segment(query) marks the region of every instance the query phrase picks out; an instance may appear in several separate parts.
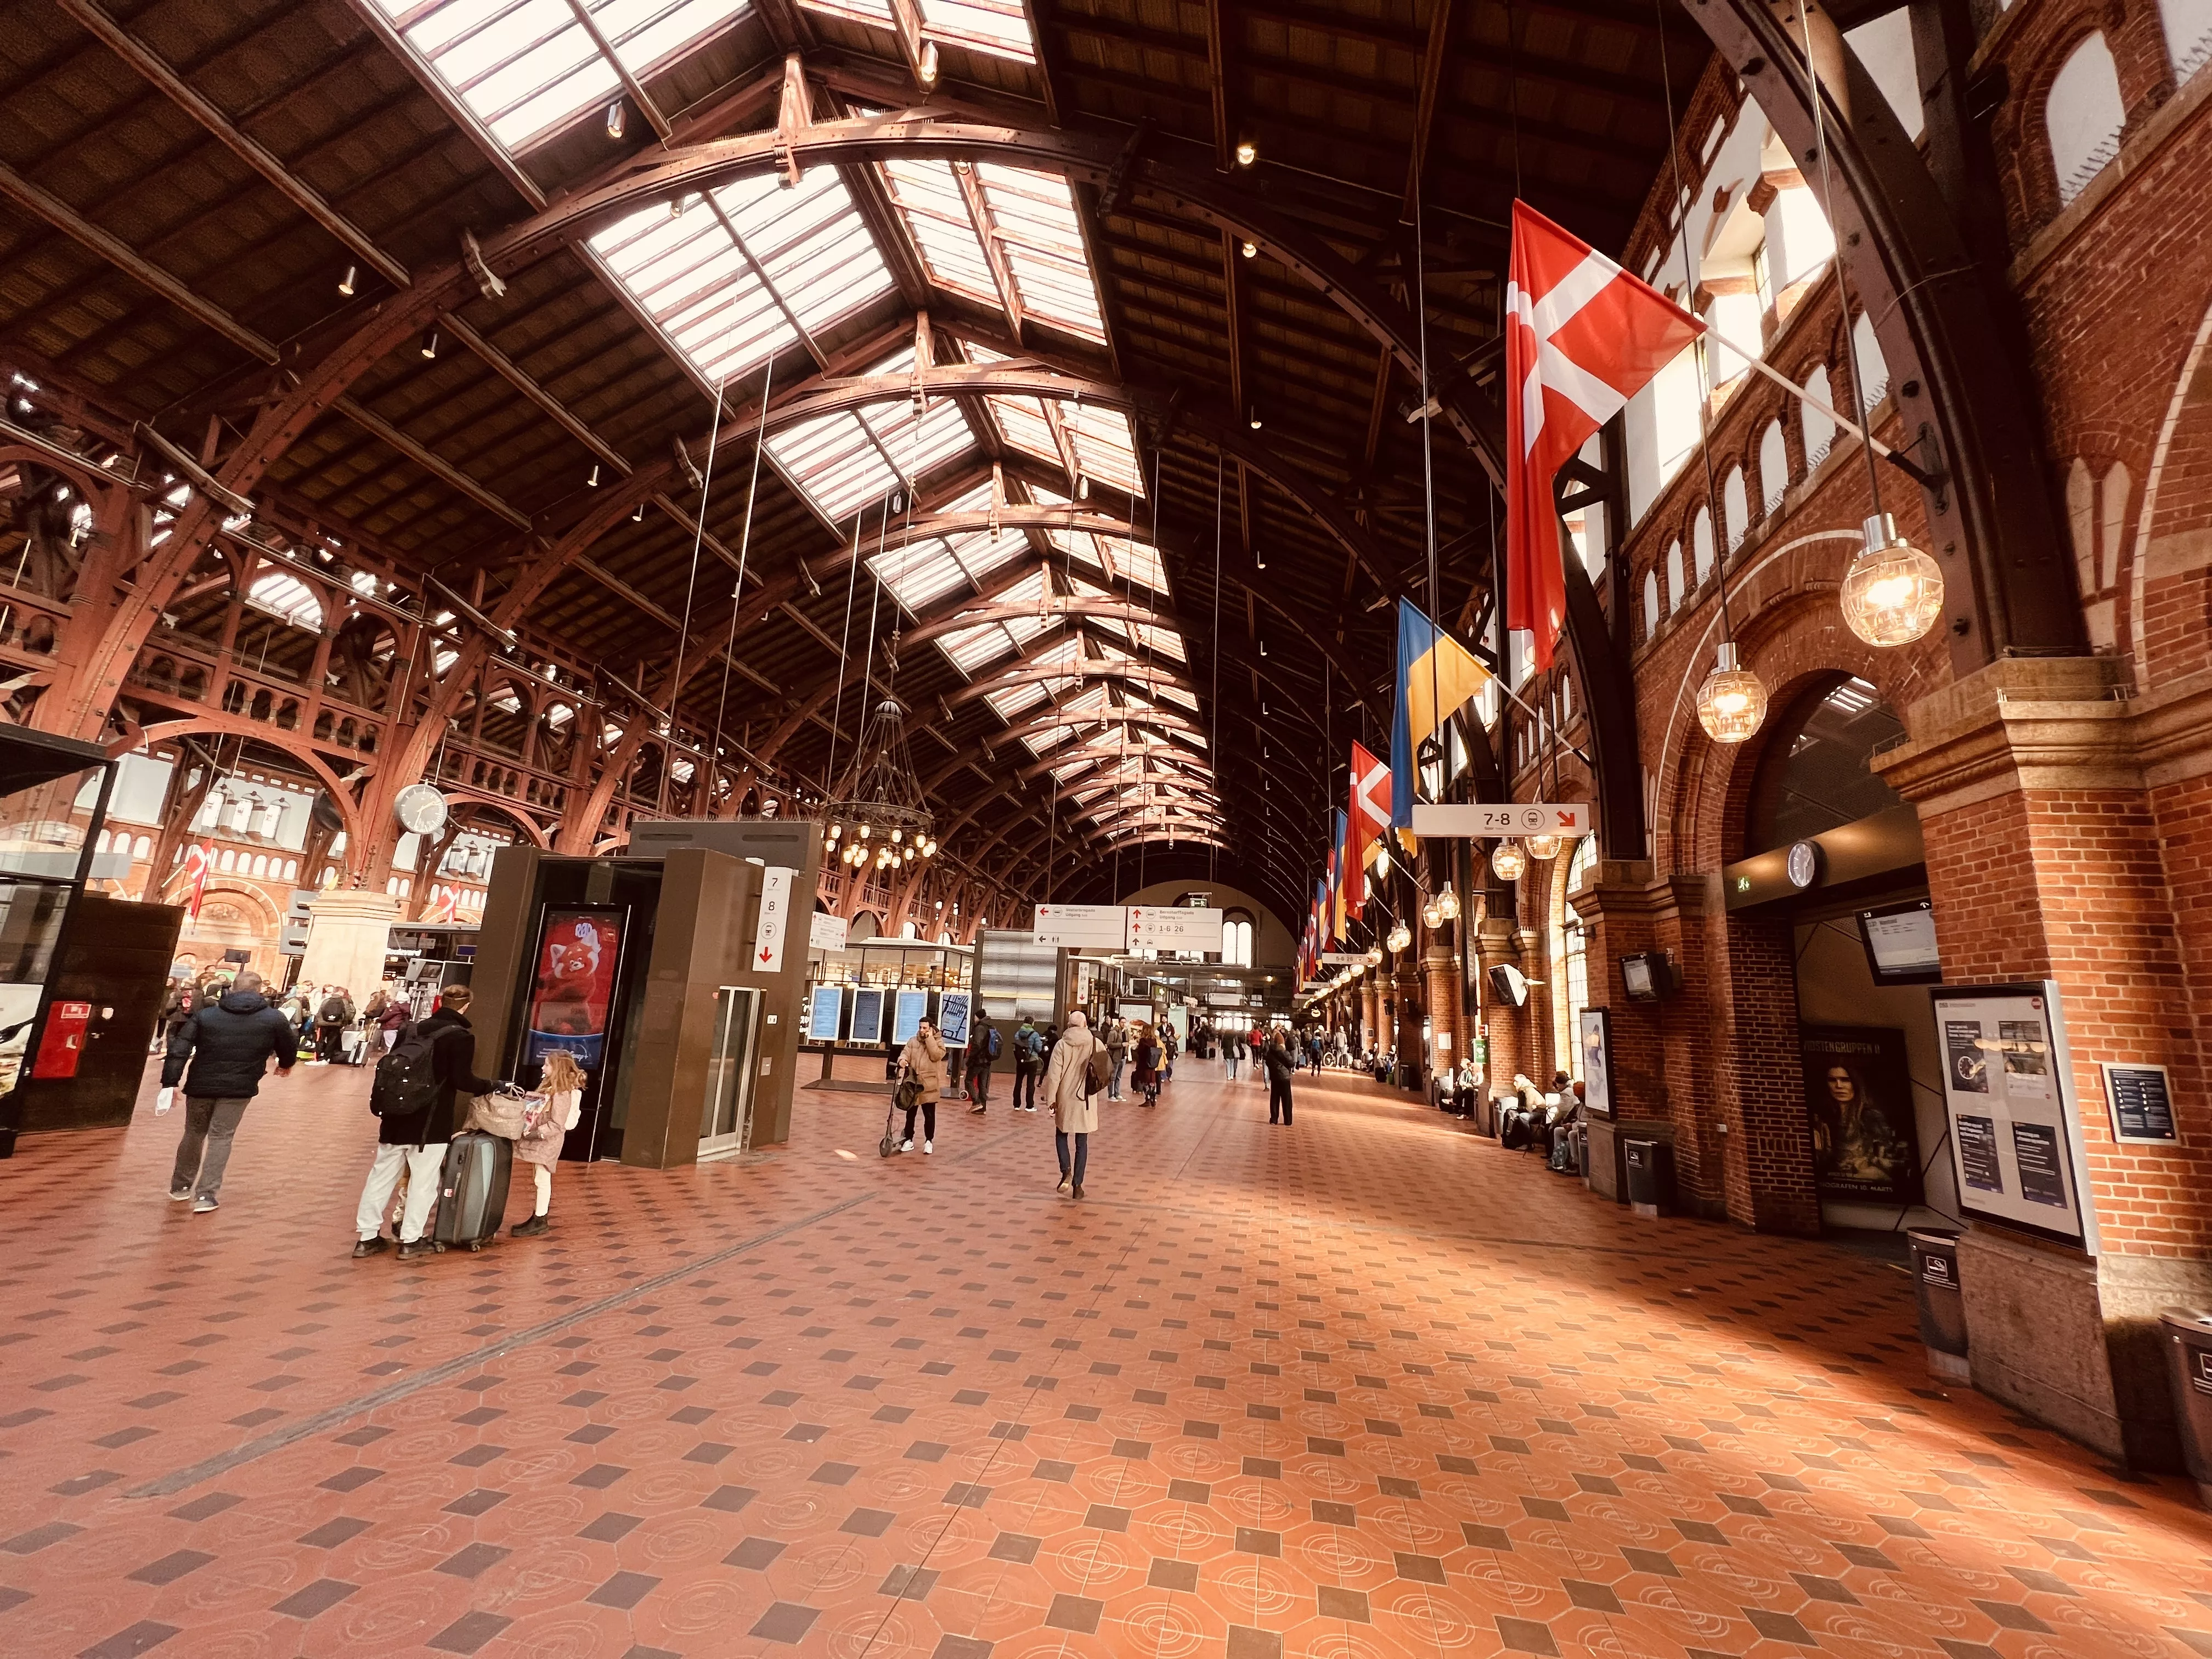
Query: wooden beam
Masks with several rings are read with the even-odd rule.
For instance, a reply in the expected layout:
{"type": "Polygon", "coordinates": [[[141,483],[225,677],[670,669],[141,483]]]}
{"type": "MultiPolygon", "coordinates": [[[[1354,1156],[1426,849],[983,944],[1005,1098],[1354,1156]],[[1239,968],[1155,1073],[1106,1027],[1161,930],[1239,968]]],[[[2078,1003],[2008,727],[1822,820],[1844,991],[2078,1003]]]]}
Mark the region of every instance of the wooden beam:
{"type": "Polygon", "coordinates": [[[1231,106],[1231,42],[1230,33],[1233,21],[1224,14],[1231,0],[1206,0],[1206,50],[1216,169],[1227,173],[1235,167],[1234,113],[1231,106]]]}
{"type": "Polygon", "coordinates": [[[335,399],[331,406],[337,412],[480,505],[516,527],[526,531],[532,527],[532,520],[496,494],[349,396],[335,399]]]}
{"type": "Polygon", "coordinates": [[[1431,124],[1449,54],[1453,0],[1431,0],[1431,24],[1423,59],[1416,108],[1407,178],[1401,213],[1401,221],[1411,222],[1421,192],[1431,124]]]}
{"type": "Polygon", "coordinates": [[[313,188],[295,175],[282,160],[235,125],[227,115],[191,86],[169,64],[139,41],[91,0],[55,0],[59,8],[93,34],[195,121],[388,282],[403,289],[412,281],[404,265],[386,252],[313,188]]]}

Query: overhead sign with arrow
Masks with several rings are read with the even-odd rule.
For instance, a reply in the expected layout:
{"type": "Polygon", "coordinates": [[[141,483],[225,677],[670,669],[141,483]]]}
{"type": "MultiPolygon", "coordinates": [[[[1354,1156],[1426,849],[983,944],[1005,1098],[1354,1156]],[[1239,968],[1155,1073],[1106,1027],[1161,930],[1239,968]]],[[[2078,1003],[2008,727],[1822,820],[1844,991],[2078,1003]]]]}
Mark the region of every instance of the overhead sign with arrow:
{"type": "Polygon", "coordinates": [[[1524,803],[1415,804],[1412,828],[1417,836],[1443,838],[1520,838],[1532,836],[1577,836],[1586,832],[1594,820],[1588,803],[1524,803]]]}
{"type": "Polygon", "coordinates": [[[763,974],[775,974],[781,970],[793,872],[790,868],[772,866],[763,867],[757,929],[750,964],[754,970],[763,974]]]}

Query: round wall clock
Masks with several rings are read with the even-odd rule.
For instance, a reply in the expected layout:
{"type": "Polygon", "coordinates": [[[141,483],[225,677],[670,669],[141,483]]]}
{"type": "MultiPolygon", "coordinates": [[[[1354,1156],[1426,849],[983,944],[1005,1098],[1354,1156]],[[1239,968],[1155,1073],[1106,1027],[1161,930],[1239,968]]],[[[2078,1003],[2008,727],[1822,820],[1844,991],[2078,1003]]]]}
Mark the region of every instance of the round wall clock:
{"type": "Polygon", "coordinates": [[[1820,879],[1823,866],[1822,850],[1817,842],[1810,840],[1802,840],[1791,845],[1787,854],[1787,874],[1791,885],[1801,890],[1808,888],[1820,879]]]}
{"type": "Polygon", "coordinates": [[[446,799],[434,786],[418,781],[403,788],[394,800],[395,814],[399,823],[409,831],[421,836],[434,836],[445,826],[449,814],[446,799]]]}

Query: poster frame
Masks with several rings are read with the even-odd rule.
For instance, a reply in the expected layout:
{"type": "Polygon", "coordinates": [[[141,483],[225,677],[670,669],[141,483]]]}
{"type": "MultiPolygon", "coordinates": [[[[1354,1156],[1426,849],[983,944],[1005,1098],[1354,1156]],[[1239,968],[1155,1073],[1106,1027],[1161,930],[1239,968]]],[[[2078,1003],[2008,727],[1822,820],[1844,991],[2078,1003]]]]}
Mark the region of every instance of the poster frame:
{"type": "Polygon", "coordinates": [[[2173,1097],[2169,1067],[2162,1064],[2140,1061],[2102,1061],[2100,1066],[2111,1133],[2116,1144],[2174,1148],[2183,1144],[2178,1118],[2173,1110],[2173,1097]],[[2121,1108],[2115,1085],[2115,1073],[2157,1073],[2166,1103],[2171,1134],[2135,1134],[2124,1132],[2121,1108]]]}
{"type": "Polygon", "coordinates": [[[539,1037],[556,1037],[560,1034],[541,1031],[532,1024],[538,1000],[538,982],[547,941],[555,918],[602,917],[613,918],[619,930],[613,962],[609,970],[607,1010],[601,1030],[595,1034],[600,1042],[596,1065],[582,1068],[596,1078],[608,1073],[610,1038],[615,1034],[623,971],[631,944],[631,906],[625,904],[538,903],[532,952],[526,963],[520,1002],[521,1066],[540,1066],[559,1043],[539,1044],[539,1037]]]}
{"type": "Polygon", "coordinates": [[[1616,1117],[1610,1088],[1614,1072],[1611,1053],[1609,1009],[1601,1006],[1578,1009],[1577,1039],[1583,1055],[1584,1109],[1588,1116],[1610,1121],[1616,1117]],[[1600,1056],[1597,1071],[1602,1075],[1593,1079],[1589,1056],[1594,1052],[1600,1056]]]}
{"type": "Polygon", "coordinates": [[[1945,1057],[1943,1087],[1945,1124],[1961,1214],[1974,1223],[2024,1233],[2095,1256],[2100,1253],[2098,1226],[2073,1076],[2072,1060],[2060,987],[2055,980],[1929,987],[1936,1043],[1945,1057]],[[1958,1125],[1960,1111],[1954,1085],[1945,1024],[1945,1005],[2003,999],[2041,999],[2051,1048],[2051,1073],[2058,1109],[2057,1117],[2063,1139],[2063,1159],[2080,1223],[2079,1231],[2042,1226],[1978,1204],[1963,1164],[1958,1125]]]}
{"type": "Polygon", "coordinates": [[[949,1050],[956,1047],[965,1048],[972,1030],[973,995],[969,991],[947,990],[939,993],[938,1021],[939,1032],[949,1050]]]}
{"type": "Polygon", "coordinates": [[[1925,1204],[1924,1153],[1921,1147],[1906,1031],[1898,1027],[1800,1022],[1798,1037],[1808,1137],[1812,1145],[1815,1192],[1820,1201],[1908,1210],[1925,1204]],[[1894,1191],[1881,1192],[1848,1184],[1823,1166],[1818,1147],[1822,1105],[1815,1090],[1809,1046],[1826,1042],[1844,1042],[1872,1053],[1872,1059],[1859,1052],[1821,1060],[1819,1070],[1843,1064],[1875,1093],[1885,1117],[1905,1141],[1905,1152],[1902,1176],[1894,1191]]]}

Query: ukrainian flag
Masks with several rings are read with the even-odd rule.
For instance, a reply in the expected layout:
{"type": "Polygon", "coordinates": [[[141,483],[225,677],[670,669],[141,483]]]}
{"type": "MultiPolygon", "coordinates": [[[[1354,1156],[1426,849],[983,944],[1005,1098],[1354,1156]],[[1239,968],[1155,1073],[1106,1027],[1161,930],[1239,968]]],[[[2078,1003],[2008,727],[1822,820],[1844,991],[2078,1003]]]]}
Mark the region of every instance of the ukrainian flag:
{"type": "Polygon", "coordinates": [[[1353,876],[1349,864],[1348,815],[1341,809],[1334,813],[1334,837],[1330,855],[1331,874],[1331,941],[1340,945],[1346,940],[1347,918],[1347,891],[1353,876]]]}
{"type": "Polygon", "coordinates": [[[1434,735],[1443,722],[1493,679],[1492,673],[1409,600],[1401,597],[1398,613],[1397,685],[1391,744],[1392,823],[1402,834],[1410,834],[1417,774],[1415,762],[1420,745],[1434,735]]]}

